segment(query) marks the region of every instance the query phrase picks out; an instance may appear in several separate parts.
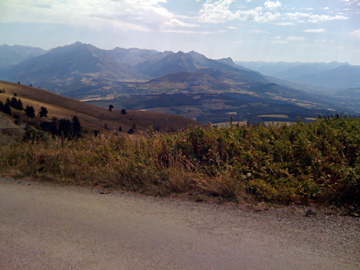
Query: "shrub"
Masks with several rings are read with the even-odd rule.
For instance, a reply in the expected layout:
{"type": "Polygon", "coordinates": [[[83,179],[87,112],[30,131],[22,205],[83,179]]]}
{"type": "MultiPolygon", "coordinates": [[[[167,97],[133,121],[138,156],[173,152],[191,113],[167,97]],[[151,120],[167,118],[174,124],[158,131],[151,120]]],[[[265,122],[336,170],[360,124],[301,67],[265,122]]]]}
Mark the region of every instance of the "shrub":
{"type": "Polygon", "coordinates": [[[51,140],[43,143],[29,144],[25,142],[14,147],[3,149],[0,161],[0,168],[15,168],[29,175],[45,175],[58,179],[71,179],[74,183],[118,186],[126,189],[143,191],[153,194],[164,194],[174,192],[183,192],[195,194],[205,194],[229,200],[239,201],[250,196],[262,201],[281,203],[307,204],[313,202],[359,208],[360,196],[360,118],[322,118],[313,123],[305,124],[300,122],[290,126],[285,125],[267,128],[262,126],[233,126],[229,128],[197,127],[175,133],[162,133],[151,130],[131,136],[126,135],[114,136],[108,134],[79,140],[75,143],[68,142],[65,149],[61,149],[59,140],[51,140]]]}

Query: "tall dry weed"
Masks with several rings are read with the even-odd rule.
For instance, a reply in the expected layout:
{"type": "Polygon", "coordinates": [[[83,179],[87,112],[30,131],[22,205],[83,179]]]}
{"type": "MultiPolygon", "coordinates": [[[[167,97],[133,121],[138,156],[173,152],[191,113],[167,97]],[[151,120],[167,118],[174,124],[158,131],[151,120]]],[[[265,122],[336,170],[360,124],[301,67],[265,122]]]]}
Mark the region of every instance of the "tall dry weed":
{"type": "Polygon", "coordinates": [[[84,138],[74,141],[66,141],[63,149],[59,139],[48,139],[44,141],[29,141],[10,146],[1,146],[0,169],[3,173],[10,170],[15,170],[26,176],[34,176],[82,185],[96,185],[116,187],[146,192],[151,194],[186,193],[193,191],[230,200],[241,201],[241,198],[249,194],[259,200],[284,203],[300,203],[319,202],[340,205],[360,205],[360,118],[345,118],[331,119],[323,118],[314,123],[308,124],[298,123],[291,126],[282,125],[267,128],[262,126],[245,126],[225,128],[208,127],[204,128],[197,127],[175,133],[157,133],[151,130],[137,135],[115,135],[107,134],[97,137],[84,138]]]}

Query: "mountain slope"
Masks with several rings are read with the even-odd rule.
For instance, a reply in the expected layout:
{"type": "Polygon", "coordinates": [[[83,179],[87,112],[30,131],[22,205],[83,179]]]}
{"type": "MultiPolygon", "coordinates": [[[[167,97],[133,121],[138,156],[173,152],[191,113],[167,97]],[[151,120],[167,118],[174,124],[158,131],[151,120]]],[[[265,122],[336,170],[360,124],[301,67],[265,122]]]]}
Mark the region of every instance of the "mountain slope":
{"type": "Polygon", "coordinates": [[[13,46],[4,45],[0,46],[0,68],[4,68],[13,65],[17,64],[27,59],[42,55],[43,54],[47,52],[45,51],[40,48],[36,48],[27,46],[23,46],[15,45],[13,46]]]}
{"type": "Polygon", "coordinates": [[[313,74],[315,74],[328,71],[337,68],[342,65],[344,65],[344,64],[336,62],[333,62],[329,63],[304,63],[295,67],[290,68],[281,72],[276,73],[271,76],[282,79],[287,80],[293,81],[293,79],[299,78],[303,76],[307,76],[313,74]]]}
{"type": "Polygon", "coordinates": [[[265,75],[274,77],[285,80],[296,77],[308,74],[312,74],[322,72],[336,68],[342,65],[350,65],[346,63],[340,63],[335,61],[328,63],[321,63],[313,62],[315,63],[310,63],[290,62],[292,63],[284,62],[270,62],[256,61],[252,62],[242,61],[236,61],[236,64],[243,66],[252,70],[257,71],[265,75]]]}
{"type": "Polygon", "coordinates": [[[244,79],[261,81],[265,81],[261,74],[225,63],[210,59],[198,53],[192,51],[188,53],[181,52],[175,53],[168,55],[161,59],[156,61],[152,60],[141,63],[136,66],[138,70],[152,77],[158,77],[173,73],[186,72],[197,72],[207,70],[211,71],[215,70],[222,71],[237,73],[241,72],[244,79]]]}
{"type": "Polygon", "coordinates": [[[172,52],[159,52],[155,50],[151,50],[132,48],[129,49],[119,48],[118,47],[114,49],[106,52],[117,60],[130,65],[134,66],[140,63],[154,59],[160,59],[171,53],[172,52]]]}
{"type": "Polygon", "coordinates": [[[221,81],[217,80],[211,76],[206,73],[198,72],[180,72],[178,73],[174,73],[150,80],[146,85],[146,86],[154,88],[166,88],[172,89],[174,88],[187,90],[186,89],[202,88],[200,89],[204,90],[229,90],[232,86],[221,81]]]}
{"type": "Polygon", "coordinates": [[[91,45],[83,44],[78,42],[71,45],[56,48],[45,54],[25,61],[15,66],[5,69],[0,72],[0,79],[12,81],[19,81],[25,84],[37,84],[43,87],[52,89],[53,91],[60,92],[65,89],[75,87],[85,81],[89,81],[105,79],[110,79],[114,80],[125,79],[144,78],[145,76],[136,72],[136,70],[130,65],[116,60],[108,54],[105,50],[101,50],[91,45]]]}
{"type": "Polygon", "coordinates": [[[351,88],[360,87],[360,66],[341,65],[337,68],[322,72],[318,73],[304,75],[290,79],[295,82],[303,83],[320,87],[325,87],[331,89],[347,89],[351,88]]]}
{"type": "Polygon", "coordinates": [[[291,68],[301,65],[301,63],[297,63],[279,62],[274,62],[254,61],[235,61],[236,64],[244,67],[254,71],[260,72],[260,73],[268,76],[272,76],[280,72],[283,72],[291,68]]]}
{"type": "Polygon", "coordinates": [[[347,63],[333,62],[327,63],[302,63],[266,62],[235,62],[238,64],[257,71],[274,78],[289,81],[283,83],[289,85],[288,82],[291,82],[304,85],[303,88],[308,88],[317,91],[322,91],[338,89],[347,89],[360,86],[360,82],[359,75],[360,75],[359,66],[353,66],[347,63]],[[323,88],[323,90],[313,88],[311,87],[323,88]]]}

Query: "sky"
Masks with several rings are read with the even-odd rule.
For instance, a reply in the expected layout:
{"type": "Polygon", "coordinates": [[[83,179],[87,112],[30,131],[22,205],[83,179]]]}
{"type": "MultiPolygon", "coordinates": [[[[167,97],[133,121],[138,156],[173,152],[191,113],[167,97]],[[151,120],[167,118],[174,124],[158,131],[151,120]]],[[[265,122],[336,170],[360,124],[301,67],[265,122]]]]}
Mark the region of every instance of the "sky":
{"type": "Polygon", "coordinates": [[[24,45],[49,49],[74,43],[78,41],[90,44],[102,49],[129,48],[154,49],[160,51],[195,51],[213,59],[230,57],[236,61],[332,62],[330,61],[347,62],[354,65],[360,65],[360,0],[0,0],[0,45],[24,45]]]}

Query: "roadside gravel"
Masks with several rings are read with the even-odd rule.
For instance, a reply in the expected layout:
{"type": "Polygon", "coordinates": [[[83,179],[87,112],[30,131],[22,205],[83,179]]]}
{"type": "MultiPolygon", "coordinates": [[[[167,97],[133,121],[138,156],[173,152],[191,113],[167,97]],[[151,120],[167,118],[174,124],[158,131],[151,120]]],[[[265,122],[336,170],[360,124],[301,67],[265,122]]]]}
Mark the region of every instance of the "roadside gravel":
{"type": "Polygon", "coordinates": [[[90,188],[66,187],[56,185],[0,178],[0,269],[8,270],[17,269],[360,269],[360,218],[322,214],[315,209],[315,215],[306,216],[307,207],[259,208],[255,211],[244,205],[209,203],[199,203],[171,198],[157,198],[115,191],[109,193],[90,188]]]}

